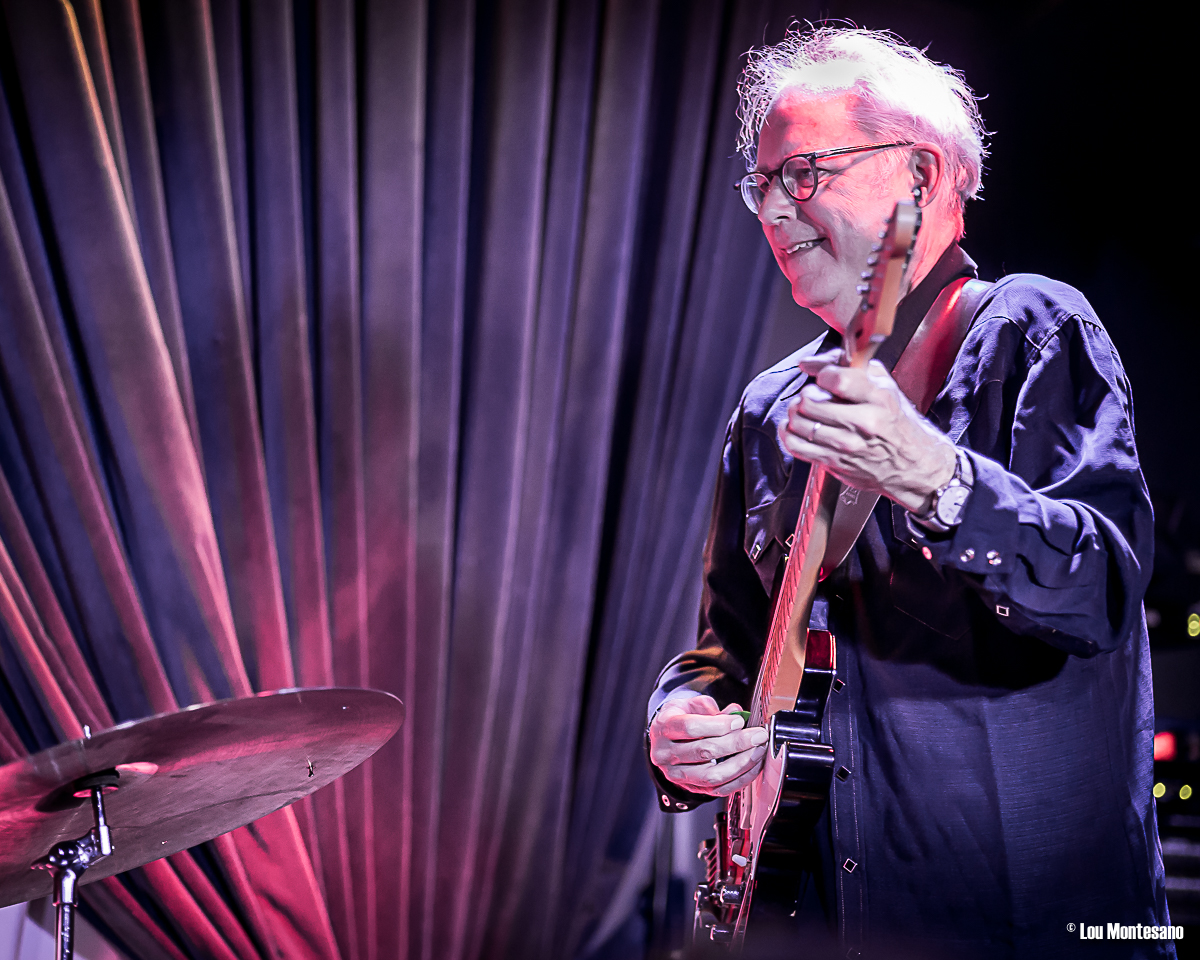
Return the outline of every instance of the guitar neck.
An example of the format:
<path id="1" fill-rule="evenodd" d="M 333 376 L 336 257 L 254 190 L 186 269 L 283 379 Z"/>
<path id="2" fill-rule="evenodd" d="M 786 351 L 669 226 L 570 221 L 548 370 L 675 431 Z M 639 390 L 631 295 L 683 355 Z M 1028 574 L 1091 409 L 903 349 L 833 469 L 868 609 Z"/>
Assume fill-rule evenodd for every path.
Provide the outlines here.
<path id="1" fill-rule="evenodd" d="M 762 725 L 778 710 L 792 708 L 804 662 L 804 635 L 814 598 L 840 483 L 820 465 L 814 464 L 810 471 L 798 520 L 773 614 L 767 645 L 751 705 L 751 725 Z M 787 676 L 780 677 L 781 667 Z"/>
<path id="2" fill-rule="evenodd" d="M 820 463 L 811 466 L 795 531 L 790 541 L 786 566 L 774 609 L 766 648 L 751 703 L 751 725 L 764 725 L 776 711 L 793 709 L 806 658 L 807 628 L 841 484 Z M 921 216 L 911 201 L 899 202 L 867 264 L 870 278 L 863 288 L 864 297 L 844 335 L 842 365 L 863 369 L 890 333 Z"/>

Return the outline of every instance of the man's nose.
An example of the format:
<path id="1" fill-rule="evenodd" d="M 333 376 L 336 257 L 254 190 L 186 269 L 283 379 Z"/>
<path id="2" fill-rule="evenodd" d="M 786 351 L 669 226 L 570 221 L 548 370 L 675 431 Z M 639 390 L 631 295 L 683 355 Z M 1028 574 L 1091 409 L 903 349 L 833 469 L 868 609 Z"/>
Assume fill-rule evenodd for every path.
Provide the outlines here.
<path id="1" fill-rule="evenodd" d="M 782 183 L 782 177 L 776 175 L 769 184 L 759 209 L 759 219 L 765 225 L 795 218 L 795 201 L 785 190 Z"/>

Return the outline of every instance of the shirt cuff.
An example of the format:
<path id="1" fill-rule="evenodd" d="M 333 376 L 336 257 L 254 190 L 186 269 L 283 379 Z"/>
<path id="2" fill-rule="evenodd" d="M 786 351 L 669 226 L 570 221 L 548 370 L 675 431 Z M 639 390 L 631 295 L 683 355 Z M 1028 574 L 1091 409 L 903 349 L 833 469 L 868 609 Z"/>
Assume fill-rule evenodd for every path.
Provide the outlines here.
<path id="1" fill-rule="evenodd" d="M 710 795 L 693 793 L 669 781 L 658 766 L 650 759 L 649 727 L 657 713 L 665 704 L 674 700 L 688 699 L 702 695 L 699 691 L 682 688 L 678 688 L 657 704 L 651 703 L 651 709 L 644 738 L 644 751 L 651 775 L 656 787 L 657 801 L 660 810 L 670 813 L 681 813 L 686 812 L 714 798 Z"/>
<path id="2" fill-rule="evenodd" d="M 948 534 L 936 534 L 915 523 L 909 525 L 917 546 L 929 550 L 928 558 L 938 564 L 956 567 L 965 572 L 991 577 L 1003 576 L 1019 570 L 1018 550 L 1020 543 L 1031 534 L 1054 554 L 1066 560 L 1071 556 L 1078 525 L 1076 514 L 1068 505 L 1037 496 L 1021 481 L 996 462 L 971 451 L 964 451 L 971 462 L 975 478 L 972 494 L 964 505 L 961 522 Z"/>
<path id="3" fill-rule="evenodd" d="M 1015 555 L 1004 547 L 1014 543 L 1013 524 L 1016 519 L 998 502 L 1003 499 L 994 488 L 993 469 L 1006 473 L 1000 465 L 969 451 L 964 451 L 971 462 L 974 478 L 971 495 L 964 505 L 959 524 L 944 533 L 934 531 L 908 517 L 908 527 L 918 547 L 933 563 L 955 567 L 966 572 L 982 575 L 993 575 L 1007 572 L 1006 563 L 1010 566 L 1015 562 Z"/>

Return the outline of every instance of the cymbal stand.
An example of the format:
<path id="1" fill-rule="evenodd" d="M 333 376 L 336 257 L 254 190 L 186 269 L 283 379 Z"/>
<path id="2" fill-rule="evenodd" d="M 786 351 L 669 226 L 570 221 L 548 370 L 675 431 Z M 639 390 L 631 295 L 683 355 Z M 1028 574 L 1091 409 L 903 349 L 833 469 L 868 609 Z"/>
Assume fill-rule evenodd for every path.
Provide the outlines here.
<path id="1" fill-rule="evenodd" d="M 73 793 L 76 798 L 90 797 L 95 825 L 85 836 L 55 845 L 43 860 L 34 865 L 34 869 L 45 869 L 52 875 L 54 882 L 54 902 L 56 906 L 56 960 L 73 960 L 74 916 L 77 899 L 76 889 L 80 877 L 88 867 L 111 854 L 113 850 L 110 831 L 105 816 L 103 794 L 117 789 L 119 775 L 115 769 L 93 774 L 76 782 Z M 85 727 L 85 735 L 91 734 Z"/>

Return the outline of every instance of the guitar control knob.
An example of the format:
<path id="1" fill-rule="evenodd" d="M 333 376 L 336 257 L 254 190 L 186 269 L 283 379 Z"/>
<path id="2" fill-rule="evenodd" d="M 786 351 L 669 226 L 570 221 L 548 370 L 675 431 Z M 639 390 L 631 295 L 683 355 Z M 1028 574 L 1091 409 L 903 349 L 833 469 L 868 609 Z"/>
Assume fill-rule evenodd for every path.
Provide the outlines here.
<path id="1" fill-rule="evenodd" d="M 710 940 L 716 943 L 731 943 L 733 939 L 733 930 L 729 927 L 718 924 L 714 924 L 708 928 Z"/>
<path id="2" fill-rule="evenodd" d="M 719 902 L 725 905 L 736 905 L 741 903 L 744 887 L 739 884 L 735 884 L 721 883 L 717 889 L 717 898 Z"/>

